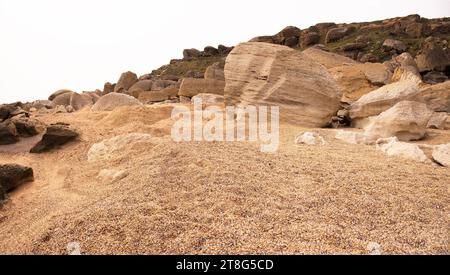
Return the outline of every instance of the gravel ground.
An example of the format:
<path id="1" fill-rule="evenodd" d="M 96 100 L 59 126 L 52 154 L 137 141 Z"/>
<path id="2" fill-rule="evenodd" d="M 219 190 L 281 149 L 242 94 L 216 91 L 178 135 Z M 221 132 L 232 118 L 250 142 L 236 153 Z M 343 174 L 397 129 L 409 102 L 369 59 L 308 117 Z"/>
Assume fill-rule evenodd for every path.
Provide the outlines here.
<path id="1" fill-rule="evenodd" d="M 83 254 L 367 254 L 369 242 L 377 242 L 384 254 L 449 254 L 450 169 L 385 156 L 372 146 L 349 145 L 333 139 L 335 131 L 316 129 L 330 144 L 323 146 L 298 146 L 294 144 L 295 136 L 304 129 L 290 125 L 282 125 L 280 150 L 274 154 L 261 154 L 258 144 L 245 142 L 223 143 L 175 143 L 170 138 L 170 108 L 162 106 L 143 109 L 145 107 L 123 108 L 111 113 L 93 113 L 85 111 L 74 114 L 45 115 L 37 118 L 47 123 L 60 121 L 70 123 L 82 133 L 80 140 L 52 153 L 33 155 L 26 153 L 27 142 L 0 152 L 0 163 L 13 162 L 32 166 L 36 176 L 35 182 L 25 185 L 11 194 L 11 199 L 0 211 L 0 254 L 66 254 L 68 243 L 79 242 Z M 87 163 L 87 152 L 92 144 L 109 137 L 132 132 L 152 134 L 155 138 L 150 142 L 137 144 L 115 154 L 109 162 Z M 116 182 L 102 182 L 96 178 L 101 169 L 114 169 L 128 171 L 128 176 Z M 450 131 L 434 131 L 429 143 L 450 143 Z"/>

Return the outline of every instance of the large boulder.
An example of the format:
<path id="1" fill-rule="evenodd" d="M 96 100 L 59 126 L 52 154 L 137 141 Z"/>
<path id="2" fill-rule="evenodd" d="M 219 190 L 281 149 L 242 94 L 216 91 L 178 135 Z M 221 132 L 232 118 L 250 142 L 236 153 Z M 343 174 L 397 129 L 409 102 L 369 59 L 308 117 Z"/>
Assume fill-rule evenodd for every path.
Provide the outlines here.
<path id="1" fill-rule="evenodd" d="M 68 105 L 72 106 L 75 111 L 81 110 L 82 109 L 88 106 L 92 106 L 94 102 L 94 100 L 92 96 L 86 93 L 80 94 L 76 93 L 72 93 L 70 99 L 70 104 Z"/>
<path id="2" fill-rule="evenodd" d="M 404 141 L 420 140 L 425 136 L 428 123 L 433 114 L 433 112 L 423 103 L 412 101 L 404 101 L 400 102 L 390 109 L 382 113 L 371 122 L 365 129 L 365 135 L 374 138 L 380 138 L 397 137 L 399 140 Z"/>
<path id="3" fill-rule="evenodd" d="M 387 110 L 399 102 L 406 100 L 415 100 L 421 98 L 419 97 L 420 91 L 418 86 L 415 82 L 409 81 L 402 81 L 386 85 L 378 89 L 363 96 L 357 101 L 350 106 L 350 118 L 353 120 L 366 118 L 378 115 Z"/>
<path id="4" fill-rule="evenodd" d="M 421 95 L 424 99 L 428 106 L 433 110 L 437 112 L 445 112 L 450 113 L 450 81 L 446 81 L 446 82 L 434 85 L 426 85 L 421 88 Z"/>
<path id="5" fill-rule="evenodd" d="M 111 93 L 102 97 L 93 105 L 92 110 L 93 111 L 111 111 L 118 107 L 125 106 L 129 106 L 142 105 L 137 99 L 131 96 L 124 94 L 115 93 Z"/>
<path id="6" fill-rule="evenodd" d="M 76 94 L 73 92 L 69 92 L 71 93 L 64 93 L 55 97 L 52 101 L 53 105 L 56 106 L 69 106 L 70 104 L 71 98 L 73 94 Z"/>
<path id="7" fill-rule="evenodd" d="M 450 142 L 449 144 L 436 146 L 433 151 L 433 159 L 440 164 L 447 167 L 450 167 Z"/>
<path id="8" fill-rule="evenodd" d="M 25 117 L 15 117 L 11 119 L 11 121 L 15 126 L 17 133 L 20 137 L 31 137 L 35 136 L 39 134 L 38 126 L 40 123 L 36 120 Z"/>
<path id="9" fill-rule="evenodd" d="M 73 129 L 69 125 L 58 124 L 48 126 L 46 132 L 43 136 L 41 140 L 30 150 L 30 153 L 41 153 L 50 151 L 59 147 L 67 143 L 76 139 L 80 135 Z"/>
<path id="10" fill-rule="evenodd" d="M 224 95 L 225 81 L 218 80 L 212 79 L 204 79 L 186 78 L 182 80 L 181 85 L 179 91 L 180 96 L 188 97 L 192 97 L 196 95 L 204 93 L 213 94 Z"/>
<path id="11" fill-rule="evenodd" d="M 63 94 L 69 93 L 73 93 L 73 91 L 71 90 L 65 89 L 61 89 L 63 90 L 59 90 L 55 92 L 49 96 L 48 100 L 52 101 L 57 97 Z"/>
<path id="12" fill-rule="evenodd" d="M 342 94 L 338 85 L 331 75 L 327 72 L 326 68 L 306 55 L 298 51 L 282 46 L 264 43 L 250 43 L 240 44 L 230 53 L 226 61 L 225 70 L 226 85 L 225 90 L 226 105 L 266 105 L 279 106 L 282 120 L 307 126 L 322 127 L 328 125 L 339 109 Z"/>
<path id="13" fill-rule="evenodd" d="M 114 88 L 114 92 L 117 93 L 124 93 L 124 92 L 129 90 L 137 81 L 138 83 L 138 78 L 136 74 L 132 72 L 129 71 L 122 74 L 119 80 Z"/>
<path id="14" fill-rule="evenodd" d="M 0 166 L 0 187 L 4 192 L 8 192 L 19 186 L 24 183 L 34 180 L 33 170 L 32 168 L 15 164 L 5 164 Z"/>
<path id="15" fill-rule="evenodd" d="M 7 120 L 3 122 L 0 122 L 0 145 L 4 145 L 13 144 L 19 141 L 19 136 L 17 132 L 17 130 L 15 126 L 10 120 Z"/>
<path id="16" fill-rule="evenodd" d="M 174 99 L 177 97 L 178 93 L 178 88 L 174 87 L 169 87 L 162 90 L 156 91 L 147 91 L 140 93 L 139 98 L 138 96 L 139 101 L 143 103 L 148 104 L 156 102 L 162 102 L 170 99 Z"/>
<path id="17" fill-rule="evenodd" d="M 443 71 L 447 70 L 450 66 L 450 56 L 448 51 L 446 52 L 437 42 L 432 39 L 429 39 L 424 43 L 420 52 L 416 57 L 416 61 L 420 72 L 437 71 Z"/>

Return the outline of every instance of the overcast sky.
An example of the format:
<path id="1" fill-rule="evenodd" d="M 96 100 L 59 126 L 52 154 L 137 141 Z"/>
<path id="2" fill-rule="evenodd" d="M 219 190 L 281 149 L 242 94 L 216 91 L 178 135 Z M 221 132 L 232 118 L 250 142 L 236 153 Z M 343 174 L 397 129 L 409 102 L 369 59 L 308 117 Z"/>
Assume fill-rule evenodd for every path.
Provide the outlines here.
<path id="1" fill-rule="evenodd" d="M 286 26 L 293 25 L 303 28 L 322 22 L 359 22 L 376 20 L 417 13 L 427 18 L 446 17 L 450 16 L 450 0 L 390 0 L 366 1 L 344 0 L 335 1 L 263 0 L 231 0 L 225 1 L 203 0 L 164 0 L 159 1 L 129 0 L 0 0 L 0 102 L 27 101 L 46 98 L 55 90 L 66 88 L 79 92 L 101 89 L 106 81 L 116 82 L 122 72 L 130 70 L 140 75 L 148 73 L 175 58 L 181 58 L 183 49 L 192 47 L 202 49 L 209 44 L 215 46 L 219 44 L 234 45 L 259 35 L 274 34 Z"/>

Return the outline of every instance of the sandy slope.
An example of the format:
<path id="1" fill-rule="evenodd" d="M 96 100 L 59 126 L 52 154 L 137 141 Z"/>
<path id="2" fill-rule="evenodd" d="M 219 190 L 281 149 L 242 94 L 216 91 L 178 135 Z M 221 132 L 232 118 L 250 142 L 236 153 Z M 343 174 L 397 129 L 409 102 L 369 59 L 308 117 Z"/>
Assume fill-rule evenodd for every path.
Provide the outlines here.
<path id="1" fill-rule="evenodd" d="M 394 254 L 412 253 L 449 254 L 450 170 L 395 158 L 388 158 L 370 146 L 347 145 L 333 139 L 334 130 L 318 130 L 331 144 L 324 147 L 294 146 L 294 136 L 305 129 L 288 125 L 282 125 L 282 144 L 278 154 L 261 154 L 257 143 L 173 143 L 169 136 L 172 123 L 169 118 L 171 106 L 122 108 L 112 113 L 93 113 L 85 111 L 74 114 L 45 115 L 37 118 L 47 122 L 69 122 L 83 133 L 79 142 L 73 143 L 56 152 L 39 155 L 24 153 L 30 145 L 29 141 L 0 150 L 0 163 L 12 162 L 33 166 L 37 180 L 12 193 L 11 200 L 0 211 L 0 254 L 65 254 L 68 242 L 80 242 L 83 254 L 205 254 L 229 254 L 252 253 L 298 254 L 321 253 L 366 254 L 368 242 L 379 242 L 384 253 Z M 106 138 L 132 132 L 152 134 L 155 138 L 150 142 L 138 144 L 114 156 L 111 161 L 88 164 L 86 155 L 91 145 Z M 105 183 L 97 180 L 98 171 L 105 168 L 128 170 L 129 176 L 115 183 Z M 450 142 L 450 133 L 435 131 L 429 143 Z"/>

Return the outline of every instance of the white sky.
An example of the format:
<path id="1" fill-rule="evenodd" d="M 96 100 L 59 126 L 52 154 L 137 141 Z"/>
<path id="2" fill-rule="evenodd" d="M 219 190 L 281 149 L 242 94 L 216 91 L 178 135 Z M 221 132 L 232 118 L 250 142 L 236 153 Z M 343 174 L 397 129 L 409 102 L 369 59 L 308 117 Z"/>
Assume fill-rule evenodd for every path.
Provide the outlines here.
<path id="1" fill-rule="evenodd" d="M 396 0 L 362 1 L 348 0 L 330 1 L 316 0 L 310 1 L 288 0 L 231 0 L 225 1 L 203 0 L 44 0 L 0 0 L 0 102 L 27 101 L 46 98 L 55 90 L 66 88 L 79 92 L 101 89 L 106 81 L 116 82 L 122 72 L 130 70 L 140 75 L 148 73 L 175 58 L 181 58 L 183 49 L 192 47 L 202 49 L 208 45 L 224 44 L 228 46 L 251 39 L 256 36 L 276 33 L 286 26 L 293 25 L 303 28 L 322 22 L 354 22 L 371 21 L 417 13 L 426 18 L 446 17 L 450 16 L 450 0 Z"/>

